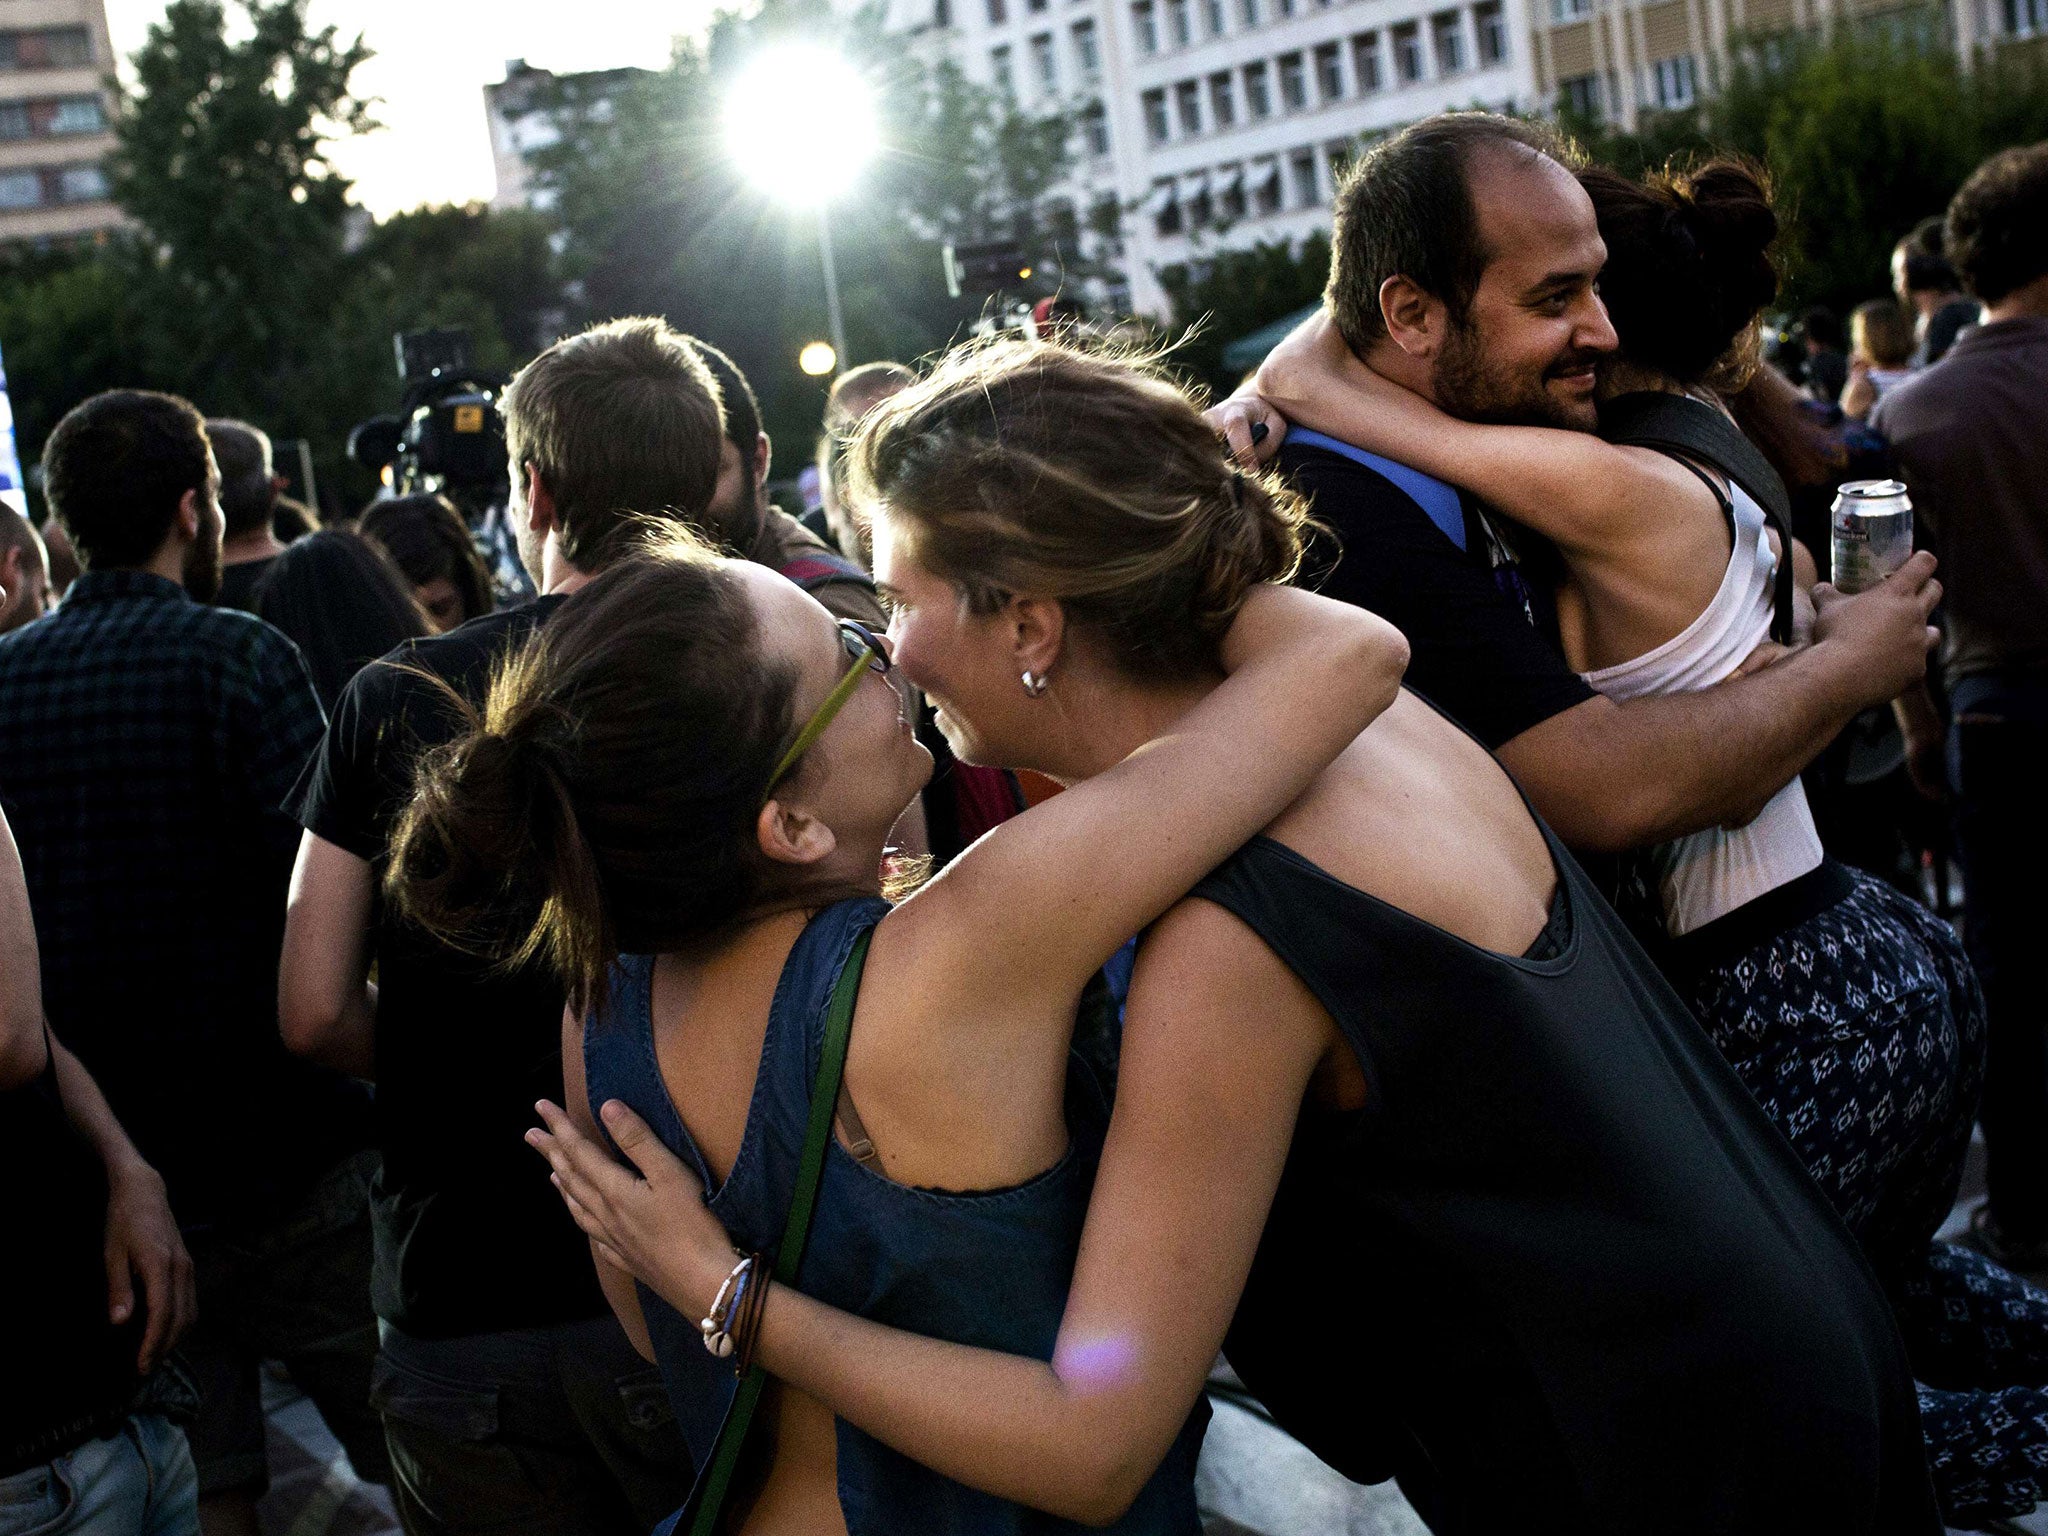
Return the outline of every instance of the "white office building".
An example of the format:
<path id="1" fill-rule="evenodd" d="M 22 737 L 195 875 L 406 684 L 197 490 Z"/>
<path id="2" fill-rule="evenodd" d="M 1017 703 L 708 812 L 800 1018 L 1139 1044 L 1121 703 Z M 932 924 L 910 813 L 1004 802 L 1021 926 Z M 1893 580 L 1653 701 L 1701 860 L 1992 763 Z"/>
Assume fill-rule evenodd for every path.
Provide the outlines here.
<path id="1" fill-rule="evenodd" d="M 1364 137 L 1454 106 L 1527 109 L 1536 99 L 1524 0 L 940 0 L 916 20 L 921 38 L 948 50 L 976 80 L 1008 89 L 1026 110 L 1063 105 L 1077 116 L 1076 162 L 1069 194 L 1081 212 L 1112 195 L 1123 209 L 1121 257 L 1133 309 L 1158 316 L 1167 308 L 1157 271 L 1223 249 L 1327 231 L 1336 174 Z"/>

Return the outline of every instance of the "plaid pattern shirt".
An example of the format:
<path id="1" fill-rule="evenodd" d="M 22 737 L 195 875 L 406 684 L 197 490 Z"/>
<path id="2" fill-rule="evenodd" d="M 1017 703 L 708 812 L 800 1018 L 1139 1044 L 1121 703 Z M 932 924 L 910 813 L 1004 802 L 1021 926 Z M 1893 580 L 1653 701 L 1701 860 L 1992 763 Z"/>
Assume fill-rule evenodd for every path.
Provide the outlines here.
<path id="1" fill-rule="evenodd" d="M 281 807 L 325 727 L 304 661 L 288 638 L 248 614 L 198 604 L 177 583 L 143 571 L 103 571 L 80 577 L 57 613 L 0 638 L 0 797 L 21 847 L 41 951 L 46 1012 L 55 1031 L 84 1059 L 142 1152 L 165 1175 L 176 1211 L 186 1225 L 261 1220 L 367 1137 L 367 1111 L 362 1088 L 288 1057 L 277 1032 L 276 993 L 285 897 L 298 829 Z"/>

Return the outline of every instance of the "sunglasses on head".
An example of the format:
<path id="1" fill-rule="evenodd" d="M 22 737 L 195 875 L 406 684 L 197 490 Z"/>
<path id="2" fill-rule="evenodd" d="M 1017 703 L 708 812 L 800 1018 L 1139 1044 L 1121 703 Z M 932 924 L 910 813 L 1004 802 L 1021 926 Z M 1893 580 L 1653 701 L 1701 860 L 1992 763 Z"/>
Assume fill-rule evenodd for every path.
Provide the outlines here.
<path id="1" fill-rule="evenodd" d="M 837 620 L 839 640 L 853 663 L 798 733 L 772 774 L 761 802 L 764 807 L 778 785 L 830 725 L 858 687 L 865 671 L 887 676 L 894 665 L 881 639 L 864 625 L 849 619 Z"/>

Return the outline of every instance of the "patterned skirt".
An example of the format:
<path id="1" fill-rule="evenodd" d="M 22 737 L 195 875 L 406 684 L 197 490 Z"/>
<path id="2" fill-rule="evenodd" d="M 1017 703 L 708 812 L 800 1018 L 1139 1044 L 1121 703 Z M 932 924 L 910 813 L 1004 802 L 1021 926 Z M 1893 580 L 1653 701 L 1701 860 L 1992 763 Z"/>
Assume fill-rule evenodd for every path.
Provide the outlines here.
<path id="1" fill-rule="evenodd" d="M 1921 1388 L 1923 1430 L 1945 1516 L 1952 1524 L 2028 1512 L 2048 1484 L 2048 1294 L 1974 1253 L 1933 1240 L 1955 1200 L 1983 1082 L 1986 1028 L 1981 992 L 1959 942 L 1948 926 L 1911 899 L 1866 874 L 1852 871 L 1852 894 L 1776 937 L 1693 978 L 1689 998 L 1701 1023 L 1820 1185 L 1859 1242 L 1892 1302 Z"/>

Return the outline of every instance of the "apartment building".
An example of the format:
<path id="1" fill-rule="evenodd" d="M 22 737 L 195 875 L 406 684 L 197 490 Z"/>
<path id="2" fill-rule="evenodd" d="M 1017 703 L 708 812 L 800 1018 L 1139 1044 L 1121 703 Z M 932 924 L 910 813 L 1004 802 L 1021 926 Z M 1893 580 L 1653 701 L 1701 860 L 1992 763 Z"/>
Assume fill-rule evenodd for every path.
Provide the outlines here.
<path id="1" fill-rule="evenodd" d="M 532 156 L 557 142 L 560 137 L 545 107 L 551 88 L 562 78 L 572 78 L 582 99 L 592 100 L 646 72 L 631 67 L 560 77 L 521 58 L 507 61 L 505 80 L 484 85 L 483 92 L 495 174 L 495 191 L 490 203 L 493 208 L 546 207 L 552 202 L 548 190 L 534 185 Z"/>
<path id="2" fill-rule="evenodd" d="M 1818 28 L 1902 11 L 1902 0 L 1531 0 L 1531 46 L 1538 88 L 1546 102 L 1634 128 L 1645 112 L 1690 107 L 1726 73 L 1732 40 Z M 1943 0 L 1950 40 L 1966 55 L 2006 42 L 2048 36 L 2048 0 Z"/>
<path id="3" fill-rule="evenodd" d="M 1336 177 L 1366 137 L 1452 107 L 1524 108 L 1536 98 L 1523 0 L 937 0 L 922 33 L 936 37 L 973 77 L 1011 93 L 1026 110 L 1067 109 L 1077 124 L 1071 198 L 1083 208 L 1113 196 L 1122 211 L 1121 259 L 1128 290 L 1115 296 L 1140 313 L 1163 314 L 1168 306 L 1157 271 L 1222 249 L 1327 231 Z"/>
<path id="4" fill-rule="evenodd" d="M 102 0 L 0 0 L 0 241 L 73 239 L 115 227 L 122 217 L 110 199 L 102 162 L 113 146 L 111 124 L 114 105 L 107 83 L 115 64 Z"/>

